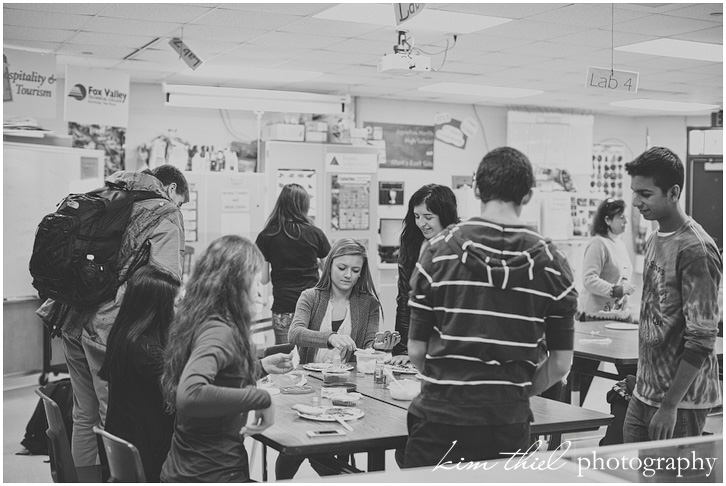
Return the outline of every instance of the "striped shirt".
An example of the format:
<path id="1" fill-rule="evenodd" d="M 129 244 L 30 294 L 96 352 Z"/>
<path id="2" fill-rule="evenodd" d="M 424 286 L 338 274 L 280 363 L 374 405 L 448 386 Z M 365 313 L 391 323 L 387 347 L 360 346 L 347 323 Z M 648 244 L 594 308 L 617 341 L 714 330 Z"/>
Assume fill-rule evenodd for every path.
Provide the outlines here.
<path id="1" fill-rule="evenodd" d="M 571 271 L 566 259 L 551 242 L 529 227 L 497 224 L 477 218 L 450 227 L 429 241 L 424 248 L 411 280 L 412 289 L 409 302 L 411 309 L 410 339 L 428 342 L 424 366 L 422 391 L 409 408 L 410 412 L 431 422 L 464 425 L 488 425 L 520 423 L 531 420 L 527 387 L 531 384 L 536 367 L 548 350 L 572 350 L 574 317 L 577 307 L 577 296 Z"/>

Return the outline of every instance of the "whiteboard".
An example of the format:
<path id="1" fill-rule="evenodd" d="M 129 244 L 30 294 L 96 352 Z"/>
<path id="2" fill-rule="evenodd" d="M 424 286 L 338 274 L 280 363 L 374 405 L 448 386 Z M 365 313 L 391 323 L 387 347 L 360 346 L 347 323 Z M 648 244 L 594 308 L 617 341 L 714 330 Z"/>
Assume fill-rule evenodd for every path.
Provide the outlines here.
<path id="1" fill-rule="evenodd" d="M 54 211 L 58 202 L 70 192 L 83 192 L 103 185 L 103 151 L 5 142 L 4 146 L 3 173 L 3 298 L 8 299 L 37 297 L 37 292 L 32 286 L 28 268 L 36 228 L 43 216 Z"/>
<path id="2" fill-rule="evenodd" d="M 593 148 L 593 133 L 594 117 L 590 115 L 578 115 L 554 113 L 534 113 L 519 111 L 509 111 L 507 122 L 507 145 L 524 153 L 533 165 L 566 170 L 572 175 L 589 175 L 591 171 L 591 164 Z"/>

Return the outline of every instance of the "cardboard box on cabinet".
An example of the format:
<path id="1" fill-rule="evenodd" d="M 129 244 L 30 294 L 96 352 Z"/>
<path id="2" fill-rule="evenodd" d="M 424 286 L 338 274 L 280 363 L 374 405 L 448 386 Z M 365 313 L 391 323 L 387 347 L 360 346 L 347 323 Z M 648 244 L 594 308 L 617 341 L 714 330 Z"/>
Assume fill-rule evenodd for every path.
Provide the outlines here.
<path id="1" fill-rule="evenodd" d="M 263 140 L 299 141 L 305 141 L 305 126 L 296 124 L 283 124 L 279 123 L 277 124 L 266 125 L 263 130 L 262 136 Z"/>
<path id="2" fill-rule="evenodd" d="M 305 142 L 327 142 L 327 138 L 328 136 L 327 132 L 311 131 L 306 131 L 305 136 Z"/>

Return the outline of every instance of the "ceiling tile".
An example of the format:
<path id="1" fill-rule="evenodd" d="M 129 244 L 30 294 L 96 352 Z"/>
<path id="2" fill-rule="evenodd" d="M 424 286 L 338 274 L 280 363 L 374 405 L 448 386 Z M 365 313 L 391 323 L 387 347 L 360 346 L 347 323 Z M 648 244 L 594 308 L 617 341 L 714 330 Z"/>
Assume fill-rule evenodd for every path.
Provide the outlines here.
<path id="1" fill-rule="evenodd" d="M 609 29 L 593 29 L 564 36 L 552 38 L 548 41 L 555 43 L 562 44 L 588 46 L 604 48 L 609 48 L 613 45 L 617 47 L 656 39 L 657 37 L 631 33 L 619 32 L 614 33 Z"/>
<path id="2" fill-rule="evenodd" d="M 672 36 L 675 39 L 702 42 L 714 44 L 723 44 L 723 27 L 721 26 L 710 28 Z"/>
<path id="3" fill-rule="evenodd" d="M 211 10 L 209 7 L 199 7 L 176 3 L 110 3 L 102 10 L 101 15 L 108 17 L 124 19 L 153 20 L 162 20 L 166 22 L 189 22 Z"/>
<path id="4" fill-rule="evenodd" d="M 707 21 L 721 24 L 723 16 L 713 16 L 712 13 L 717 12 L 723 13 L 723 3 L 718 2 L 716 3 L 684 4 L 682 4 L 680 8 L 675 9 L 665 13 L 667 15 L 684 18 L 695 19 Z"/>
<path id="5" fill-rule="evenodd" d="M 156 38 L 152 36 L 133 36 L 129 35 L 105 33 L 87 32 L 79 32 L 72 40 L 75 44 L 102 45 L 118 45 L 139 48 L 149 43 Z"/>
<path id="6" fill-rule="evenodd" d="M 68 14 L 95 15 L 103 11 L 106 5 L 102 3 L 3 3 L 4 10 L 15 9 L 34 11 L 38 11 L 55 12 Z"/>
<path id="7" fill-rule="evenodd" d="M 388 43 L 359 39 L 347 39 L 326 47 L 326 50 L 344 52 L 350 52 L 372 54 L 377 54 L 379 57 L 393 51 Z"/>
<path id="8" fill-rule="evenodd" d="M 311 62 L 295 59 L 275 64 L 275 68 L 282 69 L 309 71 L 313 71 L 325 73 L 332 73 L 348 66 L 347 64 L 341 63 Z"/>
<path id="9" fill-rule="evenodd" d="M 622 32 L 639 33 L 648 32 L 649 35 L 660 36 L 672 36 L 710 28 L 713 28 L 713 23 L 698 20 L 684 19 L 666 15 L 655 15 L 616 24 L 614 28 L 616 32 Z"/>
<path id="10" fill-rule="evenodd" d="M 351 65 L 366 63 L 374 64 L 380 56 L 374 54 L 370 54 L 350 52 L 333 51 L 322 49 L 318 50 L 312 50 L 296 58 L 304 61 L 319 62 L 344 63 Z"/>
<path id="11" fill-rule="evenodd" d="M 586 30 L 588 28 L 580 26 L 561 25 L 543 22 L 535 22 L 527 20 L 521 20 L 500 25 L 486 30 L 487 35 L 494 36 L 514 37 L 521 39 L 528 39 L 540 41 L 549 39 Z"/>
<path id="12" fill-rule="evenodd" d="M 469 13 L 477 15 L 483 15 L 502 18 L 521 19 L 549 11 L 561 8 L 569 4 L 539 3 L 463 3 L 459 4 L 455 3 L 445 5 L 442 10 L 454 12 Z"/>
<path id="13" fill-rule="evenodd" d="M 243 44 L 225 53 L 230 56 L 237 56 L 256 59 L 259 58 L 273 59 L 279 61 L 297 58 L 311 51 L 307 49 L 300 49 L 296 47 L 287 47 L 283 49 L 275 47 L 263 45 Z"/>
<path id="14" fill-rule="evenodd" d="M 497 36 L 477 34 L 459 36 L 457 40 L 457 48 L 486 51 L 499 51 L 504 49 L 516 47 L 533 43 L 532 39 L 524 39 L 509 37 L 502 35 Z"/>
<path id="15" fill-rule="evenodd" d="M 235 27 L 241 29 L 249 28 L 254 29 L 267 29 L 271 30 L 276 29 L 300 19 L 296 16 L 281 14 L 276 14 L 272 15 L 260 12 L 237 10 L 224 8 L 224 3 L 221 8 L 213 10 L 196 20 L 195 23 L 205 25 L 217 25 Z"/>
<path id="16" fill-rule="evenodd" d="M 127 19 L 122 23 L 116 18 L 98 16 L 90 19 L 83 27 L 83 30 L 89 32 L 113 33 L 129 35 L 139 35 L 159 37 L 173 34 L 184 25 L 180 23 L 160 22 L 132 19 Z"/>
<path id="17" fill-rule="evenodd" d="M 576 56 L 595 50 L 593 47 L 586 45 L 565 45 L 552 42 L 540 42 L 535 44 L 516 47 L 509 49 L 505 49 L 501 51 L 504 54 L 510 54 L 516 56 L 521 55 L 531 55 L 555 58 Z"/>
<path id="18" fill-rule="evenodd" d="M 130 48 L 116 45 L 108 45 L 104 46 L 98 45 L 90 46 L 87 44 L 66 43 L 59 49 L 58 54 L 84 56 L 97 59 L 104 58 L 110 58 L 113 62 L 117 62 L 134 51 Z M 82 54 L 86 52 L 92 52 L 92 55 Z"/>
<path id="19" fill-rule="evenodd" d="M 3 21 L 4 25 L 33 27 L 36 28 L 47 28 L 69 30 L 75 30 L 79 29 L 93 17 L 86 15 L 65 14 L 56 12 L 47 12 L 9 9 L 3 11 Z"/>
<path id="20" fill-rule="evenodd" d="M 186 24 L 183 29 L 173 33 L 176 36 L 185 39 L 201 39 L 211 41 L 226 41 L 242 43 L 248 41 L 265 34 L 267 31 L 259 29 L 241 29 L 234 27 L 192 24 Z"/>
<path id="21" fill-rule="evenodd" d="M 3 31 L 3 36 L 4 42 L 9 43 L 14 40 L 40 41 L 55 42 L 63 42 L 73 38 L 77 33 L 71 30 L 49 29 L 29 29 L 24 27 L 14 26 L 4 26 Z"/>
<path id="22" fill-rule="evenodd" d="M 527 20 L 534 21 L 577 26 L 588 25 L 595 27 L 602 27 L 606 25 L 610 25 L 612 21 L 612 13 L 610 5 L 604 4 L 577 3 L 564 6 L 564 7 L 538 14 L 528 16 Z"/>
<path id="23" fill-rule="evenodd" d="M 310 16 L 330 8 L 330 4 L 320 3 L 271 3 L 233 3 L 223 4 L 224 9 L 233 9 L 272 14 L 280 14 L 304 16 Z"/>
<path id="24" fill-rule="evenodd" d="M 319 35 L 312 35 L 291 33 L 287 32 L 274 31 L 254 38 L 249 41 L 250 44 L 259 44 L 271 47 L 283 47 L 293 45 L 298 48 L 311 49 L 317 49 L 324 48 L 336 43 L 340 42 L 343 38 L 335 37 L 331 37 Z"/>
<path id="25" fill-rule="evenodd" d="M 380 30 L 380 26 L 364 23 L 336 21 L 325 19 L 321 19 L 306 17 L 292 22 L 277 29 L 283 32 L 324 35 L 339 37 L 354 37 L 375 31 Z"/>
<path id="26" fill-rule="evenodd" d="M 472 64 L 483 65 L 480 69 L 487 69 L 487 73 L 493 67 L 500 69 L 515 66 L 527 65 L 546 61 L 550 59 L 545 56 L 528 55 L 528 54 L 513 56 L 512 55 L 499 52 L 495 52 L 468 59 L 467 62 Z"/>

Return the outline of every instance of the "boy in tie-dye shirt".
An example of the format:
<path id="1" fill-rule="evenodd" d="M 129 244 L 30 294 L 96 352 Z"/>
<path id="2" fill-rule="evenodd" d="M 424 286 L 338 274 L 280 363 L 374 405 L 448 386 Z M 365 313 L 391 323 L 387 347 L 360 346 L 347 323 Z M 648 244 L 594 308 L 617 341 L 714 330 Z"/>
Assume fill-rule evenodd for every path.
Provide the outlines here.
<path id="1" fill-rule="evenodd" d="M 701 435 L 709 409 L 721 404 L 721 391 L 715 347 L 719 316 L 719 286 L 722 276 L 722 259 L 713 240 L 700 225 L 686 215 L 678 202 L 684 182 L 684 168 L 678 156 L 668 149 L 655 146 L 625 166 L 632 178 L 633 202 L 646 220 L 658 221 L 659 227 L 647 241 L 644 268 L 644 284 L 640 317 L 638 374 L 634 397 L 630 402 L 624 425 L 624 442 L 635 442 Z"/>

